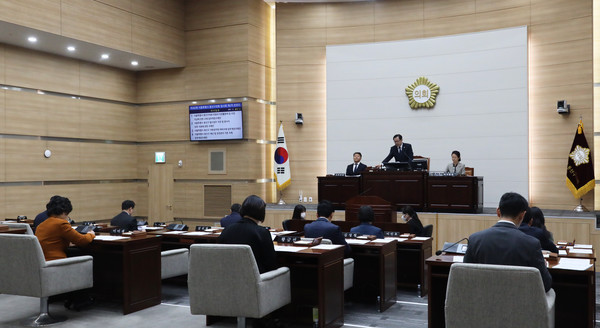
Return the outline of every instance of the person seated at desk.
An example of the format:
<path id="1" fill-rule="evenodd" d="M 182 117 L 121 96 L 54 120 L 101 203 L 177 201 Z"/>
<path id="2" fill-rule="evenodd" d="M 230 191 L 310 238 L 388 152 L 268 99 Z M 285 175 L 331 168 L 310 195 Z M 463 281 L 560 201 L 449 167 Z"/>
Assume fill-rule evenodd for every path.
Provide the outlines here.
<path id="1" fill-rule="evenodd" d="M 294 209 L 293 214 L 291 219 L 294 220 L 304 220 L 306 216 L 306 209 L 304 205 L 299 204 L 294 207 Z"/>
<path id="2" fill-rule="evenodd" d="M 374 218 L 374 212 L 371 206 L 364 205 L 359 208 L 358 215 L 359 221 L 362 222 L 358 226 L 351 228 L 350 232 L 355 233 L 359 233 L 363 235 L 373 235 L 380 239 L 384 239 L 384 234 L 381 228 L 372 225 Z"/>
<path id="3" fill-rule="evenodd" d="M 73 210 L 72 205 L 69 199 L 61 196 L 54 196 L 47 205 L 47 209 L 49 217 L 37 227 L 35 234 L 39 241 L 45 257 L 46 261 L 67 258 L 66 251 L 70 243 L 80 246 L 88 245 L 95 238 L 95 233 L 91 230 L 85 234 L 81 234 L 71 227 L 68 221 L 68 214 Z"/>
<path id="4" fill-rule="evenodd" d="M 366 165 L 361 163 L 362 155 L 360 152 L 354 152 L 353 157 L 353 159 L 354 163 L 347 166 L 346 175 L 358 175 L 363 171 L 367 169 Z"/>
<path id="5" fill-rule="evenodd" d="M 542 212 L 536 206 L 536 210 L 533 210 L 533 208 L 528 208 L 525 213 L 523 220 L 518 229 L 526 234 L 534 237 L 538 239 L 541 245 L 542 250 L 546 250 L 554 253 L 558 253 L 558 249 L 555 244 L 548 239 L 547 235 L 545 235 L 543 230 L 540 228 L 532 226 L 533 220 L 532 212 L 536 212 L 536 216 L 537 215 Z"/>
<path id="6" fill-rule="evenodd" d="M 135 205 L 134 201 L 130 200 L 126 200 L 122 202 L 122 212 L 117 215 L 111 220 L 110 225 L 118 227 L 121 229 L 125 229 L 127 231 L 132 231 L 137 230 L 137 220 L 131 216 L 133 212 Z"/>
<path id="7" fill-rule="evenodd" d="M 395 145 L 390 148 L 390 151 L 386 158 L 381 162 L 385 164 L 393 158 L 398 162 L 406 162 L 411 163 L 413 159 L 413 152 L 411 144 L 403 143 L 402 135 L 396 134 L 393 139 Z M 379 164 L 378 167 L 382 167 Z"/>
<path id="8" fill-rule="evenodd" d="M 452 163 L 448 164 L 445 171 L 446 173 L 450 173 L 455 176 L 464 176 L 466 173 L 464 164 L 460 163 L 461 159 L 461 156 L 459 151 L 455 150 L 451 152 L 451 157 Z"/>
<path id="9" fill-rule="evenodd" d="M 422 236 L 424 232 L 423 226 L 415 210 L 410 206 L 405 206 L 402 210 L 402 220 L 406 222 L 409 226 L 409 230 L 410 234 L 413 234 L 417 236 Z"/>
<path id="10" fill-rule="evenodd" d="M 263 222 L 265 218 L 266 204 L 259 196 L 251 195 L 246 198 L 241 206 L 240 214 L 242 217 L 239 221 L 225 228 L 217 240 L 218 243 L 227 244 L 241 244 L 250 245 L 259 270 L 260 274 L 277 269 L 276 255 L 272 238 L 270 232 L 257 224 Z"/>
<path id="11" fill-rule="evenodd" d="M 528 202 L 519 194 L 511 192 L 504 194 L 501 198 L 496 212 L 499 220 L 495 225 L 485 230 L 474 233 L 469 238 L 468 247 L 463 262 L 468 263 L 497 264 L 535 267 L 539 269 L 546 293 L 550 290 L 552 283 L 552 278 L 549 272 L 541 250 L 541 245 L 538 239 L 521 232 L 517 228 L 521 223 L 528 208 Z"/>
<path id="12" fill-rule="evenodd" d="M 35 217 L 34 222 L 32 228 L 34 232 L 38 226 L 48 218 L 48 206 L 50 203 L 50 202 L 46 204 L 46 210 L 40 213 Z M 57 195 L 55 195 L 50 198 L 50 201 L 56 197 L 61 197 Z"/>
<path id="13" fill-rule="evenodd" d="M 537 227 L 543 230 L 544 234 L 549 241 L 553 244 L 555 244 L 552 232 L 548 231 L 545 225 L 545 218 L 542 211 L 537 207 L 531 207 L 530 210 L 532 219 L 532 223 L 531 226 L 536 227 Z"/>
<path id="14" fill-rule="evenodd" d="M 325 239 L 329 239 L 333 244 L 344 245 L 345 247 L 344 253 L 346 257 L 350 257 L 351 249 L 347 243 L 340 229 L 340 227 L 330 222 L 333 216 L 334 211 L 335 211 L 332 203 L 326 200 L 319 202 L 317 209 L 317 220 L 305 225 L 304 228 L 304 235 L 308 238 L 315 238 L 322 237 Z"/>
<path id="15" fill-rule="evenodd" d="M 239 203 L 235 203 L 231 205 L 230 210 L 230 214 L 224 217 L 220 220 L 220 226 L 224 228 L 233 224 L 237 222 L 243 218 L 240 214 L 241 205 Z"/>

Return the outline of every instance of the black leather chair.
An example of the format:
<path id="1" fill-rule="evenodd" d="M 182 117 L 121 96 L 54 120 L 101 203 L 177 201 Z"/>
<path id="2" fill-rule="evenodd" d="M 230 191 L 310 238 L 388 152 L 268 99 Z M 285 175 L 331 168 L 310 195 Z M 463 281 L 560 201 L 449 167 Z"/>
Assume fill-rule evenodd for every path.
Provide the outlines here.
<path id="1" fill-rule="evenodd" d="M 292 229 L 289 226 L 289 222 L 292 220 L 290 219 L 282 221 L 282 225 L 284 230 L 288 231 Z"/>
<path id="2" fill-rule="evenodd" d="M 433 226 L 434 225 L 431 224 L 424 226 L 423 231 L 423 237 L 430 237 L 432 236 Z"/>

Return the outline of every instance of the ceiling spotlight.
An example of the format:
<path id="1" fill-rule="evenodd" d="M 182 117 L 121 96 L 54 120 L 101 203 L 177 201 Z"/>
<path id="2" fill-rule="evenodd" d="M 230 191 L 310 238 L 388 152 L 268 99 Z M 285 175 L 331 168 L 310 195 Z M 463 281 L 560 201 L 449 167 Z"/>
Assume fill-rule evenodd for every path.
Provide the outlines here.
<path id="1" fill-rule="evenodd" d="M 197 101 L 192 101 L 192 104 L 197 104 Z"/>
<path id="2" fill-rule="evenodd" d="M 101 57 L 101 59 L 109 59 L 110 55 L 109 57 L 109 54 L 102 54 Z"/>
<path id="3" fill-rule="evenodd" d="M 67 49 L 69 52 L 73 52 L 77 49 L 73 46 L 68 46 Z"/>
<path id="4" fill-rule="evenodd" d="M 31 43 L 35 43 L 37 42 L 37 38 L 34 36 L 30 36 L 29 38 L 28 36 L 28 41 Z"/>
<path id="5" fill-rule="evenodd" d="M 138 61 L 131 61 L 131 65 L 134 66 L 138 66 L 139 62 L 138 64 Z"/>

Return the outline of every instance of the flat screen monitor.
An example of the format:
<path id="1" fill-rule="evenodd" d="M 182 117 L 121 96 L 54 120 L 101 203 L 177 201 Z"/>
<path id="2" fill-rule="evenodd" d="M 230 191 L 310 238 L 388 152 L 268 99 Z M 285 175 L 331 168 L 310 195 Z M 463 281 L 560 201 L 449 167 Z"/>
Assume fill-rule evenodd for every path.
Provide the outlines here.
<path id="1" fill-rule="evenodd" d="M 409 162 L 387 162 L 389 163 L 384 163 L 384 166 L 386 170 L 405 171 L 410 171 L 411 169 Z"/>
<path id="2" fill-rule="evenodd" d="M 230 140 L 243 139 L 243 127 L 242 102 L 236 103 L 213 104 L 203 105 L 195 105 L 189 106 L 190 141 Z"/>
<path id="3" fill-rule="evenodd" d="M 416 171 L 426 171 L 428 170 L 427 165 L 427 159 L 423 159 L 425 158 L 421 159 L 413 159 L 412 163 L 411 164 L 412 169 Z"/>

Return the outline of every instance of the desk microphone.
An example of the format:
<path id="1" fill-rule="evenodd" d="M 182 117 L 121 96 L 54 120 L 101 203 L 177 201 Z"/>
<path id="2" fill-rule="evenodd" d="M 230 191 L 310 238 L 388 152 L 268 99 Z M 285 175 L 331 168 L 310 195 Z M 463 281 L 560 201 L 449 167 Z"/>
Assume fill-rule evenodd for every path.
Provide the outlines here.
<path id="1" fill-rule="evenodd" d="M 435 255 L 440 255 L 447 250 L 458 244 L 462 241 L 466 240 L 468 243 L 468 238 L 465 237 L 456 242 L 441 250 L 436 251 Z"/>

